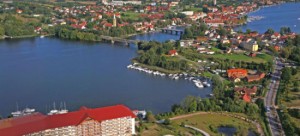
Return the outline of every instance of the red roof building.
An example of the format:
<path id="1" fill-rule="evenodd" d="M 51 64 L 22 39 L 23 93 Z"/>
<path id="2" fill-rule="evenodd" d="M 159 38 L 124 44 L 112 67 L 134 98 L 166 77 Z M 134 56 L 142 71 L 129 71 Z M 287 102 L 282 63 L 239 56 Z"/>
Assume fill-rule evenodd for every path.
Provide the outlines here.
<path id="1" fill-rule="evenodd" d="M 255 86 L 251 88 L 243 87 L 238 87 L 234 88 L 234 91 L 237 92 L 242 95 L 242 99 L 246 102 L 251 102 L 251 95 L 255 95 L 257 91 L 257 87 Z"/>
<path id="2" fill-rule="evenodd" d="M 21 117 L 5 119 L 0 121 L 0 135 L 7 136 L 34 135 L 97 135 L 130 135 L 135 134 L 135 116 L 129 108 L 123 105 L 117 105 L 115 106 L 111 106 L 100 108 L 91 109 L 84 107 L 80 108 L 80 110 L 72 112 L 62 114 L 50 115 L 44 115 L 40 113 L 35 113 L 30 115 L 26 115 Z"/>
<path id="3" fill-rule="evenodd" d="M 243 97 L 242 97 L 245 102 L 251 102 L 251 96 L 247 94 L 244 94 Z"/>
<path id="4" fill-rule="evenodd" d="M 179 55 L 178 54 L 176 50 L 171 50 L 168 52 L 168 55 L 173 56 Z"/>
<path id="5" fill-rule="evenodd" d="M 249 55 L 251 57 L 256 57 L 256 53 L 251 52 Z"/>
<path id="6" fill-rule="evenodd" d="M 254 75 L 248 75 L 247 78 L 248 83 L 249 82 L 258 81 L 264 78 L 265 77 L 265 73 L 262 73 L 260 72 Z"/>
<path id="7" fill-rule="evenodd" d="M 281 48 L 279 47 L 281 46 L 275 45 L 274 48 L 277 52 L 280 51 Z"/>
<path id="8" fill-rule="evenodd" d="M 241 94 L 244 94 L 255 95 L 257 91 L 257 87 L 255 86 L 251 88 L 243 87 L 235 87 L 234 90 L 235 91 Z"/>
<path id="9" fill-rule="evenodd" d="M 15 11 L 19 14 L 20 14 L 24 11 L 19 9 L 18 9 Z"/>
<path id="10" fill-rule="evenodd" d="M 242 78 L 247 77 L 248 73 L 246 69 L 231 69 L 227 70 L 228 77 L 231 78 L 235 79 L 238 78 Z"/>

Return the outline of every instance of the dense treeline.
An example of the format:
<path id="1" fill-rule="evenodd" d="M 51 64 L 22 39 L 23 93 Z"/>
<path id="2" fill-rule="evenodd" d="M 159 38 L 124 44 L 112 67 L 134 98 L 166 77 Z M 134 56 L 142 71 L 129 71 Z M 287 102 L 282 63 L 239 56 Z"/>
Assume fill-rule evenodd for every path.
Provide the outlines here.
<path id="1" fill-rule="evenodd" d="M 282 83 L 280 84 L 278 93 L 277 98 L 277 102 L 285 101 L 289 101 L 291 99 L 288 94 L 291 92 L 289 91 L 299 91 L 299 82 L 295 81 L 297 82 L 292 83 L 292 79 L 293 76 L 297 75 L 297 70 L 298 69 L 285 67 L 285 68 L 282 69 L 281 81 Z M 281 110 L 284 112 L 279 112 L 279 114 L 282 124 L 284 130 L 286 135 L 293 135 L 300 134 L 300 127 L 295 124 L 292 120 L 292 116 L 299 119 L 300 117 L 300 110 L 296 109 L 291 109 L 287 110 L 286 111 L 285 106 L 281 105 Z M 290 86 L 292 84 L 294 89 L 293 88 L 292 90 Z"/>
<path id="2" fill-rule="evenodd" d="M 299 34 L 293 39 L 288 39 L 286 43 L 287 45 L 286 47 L 281 50 L 281 57 L 295 61 L 298 63 L 300 63 L 300 36 Z"/>
<path id="3" fill-rule="evenodd" d="M 39 23 L 35 22 L 23 22 L 22 20 L 18 19 L 14 16 L 10 14 L 4 14 L 0 19 L 0 36 L 6 35 L 7 36 L 13 36 L 11 37 L 17 36 L 32 35 L 36 34 L 34 32 L 34 29 L 35 27 L 40 25 Z"/>
<path id="4" fill-rule="evenodd" d="M 55 31 L 55 35 L 60 38 L 68 39 L 73 40 L 78 40 L 95 41 L 99 41 L 101 40 L 100 36 L 103 35 L 115 37 L 118 37 L 134 33 L 135 31 L 135 29 L 131 26 L 117 27 L 113 27 L 113 28 L 101 31 L 89 30 L 81 30 L 75 29 L 69 26 L 58 26 Z"/>
<path id="5" fill-rule="evenodd" d="M 280 112 L 279 115 L 281 119 L 283 129 L 284 129 L 286 135 L 291 136 L 299 136 L 300 132 L 300 130 L 299 126 L 297 126 L 294 122 L 293 124 L 292 119 L 289 113 L 287 112 Z"/>
<path id="6" fill-rule="evenodd" d="M 198 36 L 205 36 L 205 31 L 208 30 L 208 26 L 207 28 L 206 24 L 202 23 L 198 26 L 199 25 L 193 25 L 190 27 L 185 28 L 184 34 L 181 37 L 181 39 L 192 39 Z"/>
<path id="7" fill-rule="evenodd" d="M 283 101 L 288 101 L 292 100 L 290 96 L 289 98 L 289 93 L 292 91 L 300 91 L 299 88 L 299 83 L 298 81 L 292 82 L 292 77 L 297 75 L 297 69 L 295 68 L 290 68 L 286 67 L 281 70 L 282 71 L 281 80 L 282 84 L 281 82 L 279 89 L 279 93 L 277 97 L 278 101 L 278 102 Z"/>
<path id="8" fill-rule="evenodd" d="M 33 3 L 32 1 L 30 2 L 20 2 L 20 1 L 18 2 L 16 1 L 12 3 L 7 5 L 7 6 L 11 6 L 15 8 L 15 9 L 19 9 L 23 11 L 23 13 L 31 15 L 32 14 L 47 14 L 51 13 L 51 9 L 49 7 L 41 6 L 41 4 L 37 3 Z M 14 13 L 17 11 L 13 10 L 4 10 L 4 8 L 1 8 L 0 11 L 0 13 Z"/>
<path id="9" fill-rule="evenodd" d="M 188 66 L 186 60 L 182 60 L 176 57 L 172 57 L 165 55 L 169 53 L 167 52 L 175 48 L 174 43 L 172 42 L 167 42 L 163 43 L 155 42 L 151 41 L 151 42 L 139 44 L 138 47 L 141 53 L 136 59 L 138 62 L 149 65 L 154 66 L 162 67 L 162 68 L 170 70 L 186 70 Z"/>
<path id="10" fill-rule="evenodd" d="M 258 117 L 259 109 L 257 105 L 253 103 L 247 103 L 241 100 L 238 96 L 232 95 L 232 91 L 226 91 L 225 86 L 226 86 L 218 75 L 216 75 L 212 77 L 213 87 L 213 91 L 214 95 L 212 98 L 208 98 L 202 99 L 200 97 L 192 96 L 188 96 L 180 103 L 182 104 L 176 104 L 172 106 L 172 111 L 171 113 L 163 114 L 159 115 L 158 118 L 164 118 L 164 116 L 170 116 L 182 114 L 191 112 L 200 111 L 224 111 L 233 112 L 244 113 L 248 115 L 252 118 L 254 119 L 258 119 Z"/>
<path id="11" fill-rule="evenodd" d="M 86 32 L 81 32 L 75 29 L 73 29 L 69 27 L 57 27 L 55 31 L 55 35 L 60 38 L 74 40 L 80 40 L 91 41 L 95 41 L 100 40 L 100 37 L 92 33 Z"/>

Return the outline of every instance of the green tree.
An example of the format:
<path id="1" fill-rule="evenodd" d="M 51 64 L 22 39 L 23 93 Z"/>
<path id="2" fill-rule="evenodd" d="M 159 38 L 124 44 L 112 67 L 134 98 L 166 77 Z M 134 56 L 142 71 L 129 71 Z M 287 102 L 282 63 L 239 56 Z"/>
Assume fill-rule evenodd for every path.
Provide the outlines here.
<path id="1" fill-rule="evenodd" d="M 182 39 L 188 39 L 193 38 L 193 34 L 190 28 L 186 28 L 183 35 L 182 34 Z"/>
<path id="2" fill-rule="evenodd" d="M 197 110 L 197 98 L 193 96 L 187 96 L 182 102 L 181 104 L 182 106 L 185 110 L 185 111 L 189 112 L 193 112 Z"/>
<path id="3" fill-rule="evenodd" d="M 282 71 L 281 79 L 285 81 L 283 82 L 289 82 L 292 76 L 291 71 L 291 69 L 289 68 L 283 68 Z"/>
<path id="4" fill-rule="evenodd" d="M 265 33 L 266 34 L 270 34 L 270 35 L 274 34 L 275 31 L 273 29 L 269 28 Z"/>
<path id="5" fill-rule="evenodd" d="M 153 123 L 156 121 L 155 117 L 151 111 L 147 111 L 146 118 L 147 121 Z"/>
<path id="6" fill-rule="evenodd" d="M 171 124 L 171 120 L 168 118 L 164 120 L 164 125 L 170 125 Z"/>
<path id="7" fill-rule="evenodd" d="M 4 28 L 0 26 L 0 36 L 4 36 L 5 32 Z"/>

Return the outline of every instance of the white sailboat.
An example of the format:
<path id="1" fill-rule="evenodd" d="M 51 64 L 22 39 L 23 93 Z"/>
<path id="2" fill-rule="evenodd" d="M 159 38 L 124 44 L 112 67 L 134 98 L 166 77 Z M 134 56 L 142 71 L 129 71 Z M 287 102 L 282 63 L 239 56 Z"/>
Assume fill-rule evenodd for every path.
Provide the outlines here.
<path id="1" fill-rule="evenodd" d="M 22 115 L 22 112 L 19 110 L 18 103 L 16 103 L 16 108 L 17 108 L 15 112 L 11 112 L 11 113 L 13 117 L 17 117 Z"/>

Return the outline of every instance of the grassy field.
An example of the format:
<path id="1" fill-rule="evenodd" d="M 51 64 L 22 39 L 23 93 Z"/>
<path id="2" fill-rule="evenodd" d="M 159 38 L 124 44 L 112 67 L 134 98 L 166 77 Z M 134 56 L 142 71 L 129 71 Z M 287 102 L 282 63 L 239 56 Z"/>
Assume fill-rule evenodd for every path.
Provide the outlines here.
<path id="1" fill-rule="evenodd" d="M 265 54 L 258 54 L 257 57 L 250 57 L 243 54 L 214 54 L 216 55 L 211 55 L 208 57 L 222 59 L 227 59 L 235 61 L 236 61 L 253 62 L 251 61 L 255 62 L 260 63 L 265 63 L 271 60 L 272 60 L 273 57 L 269 55 Z"/>
<path id="2" fill-rule="evenodd" d="M 125 14 L 121 16 L 123 17 L 122 18 L 126 19 L 137 20 L 140 18 L 140 14 L 139 13 L 131 12 L 125 12 L 121 14 Z"/>
<path id="3" fill-rule="evenodd" d="M 231 117 L 218 114 L 202 114 L 200 115 L 195 115 L 178 119 L 171 121 L 171 124 L 167 126 L 166 125 L 148 124 L 147 125 L 147 130 L 144 130 L 141 134 L 141 135 L 150 136 L 157 136 L 170 134 L 173 135 L 195 135 L 200 134 L 191 129 L 182 127 L 181 124 L 183 124 L 190 125 L 203 130 L 210 134 L 211 135 L 220 135 L 216 131 L 219 126 L 232 126 L 238 129 L 237 130 L 238 135 L 243 135 L 248 134 L 248 130 L 251 129 L 255 130 L 255 126 L 253 124 L 246 122 L 242 120 Z M 241 115 L 244 116 L 246 115 Z"/>
<path id="4" fill-rule="evenodd" d="M 199 128 L 207 132 L 212 135 L 216 135 L 218 134 L 214 131 L 216 130 L 218 126 L 232 126 L 237 128 L 240 134 L 247 134 L 249 128 L 254 128 L 253 124 L 245 122 L 245 121 L 231 117 L 227 116 L 223 116 L 216 114 L 204 114 L 206 115 L 202 115 L 185 118 L 174 121 L 176 124 L 180 124 L 182 123 L 194 126 L 195 127 Z"/>
<path id="5" fill-rule="evenodd" d="M 300 107 L 300 92 L 293 91 L 291 90 L 288 96 L 290 99 L 290 101 L 287 101 L 283 102 L 286 106 L 291 107 Z M 300 70 L 299 68 L 297 74 L 292 77 L 291 84 L 289 84 L 289 88 L 293 89 L 295 88 L 293 84 L 293 83 L 298 82 L 300 82 Z M 297 87 L 300 88 L 300 86 Z"/>
<path id="6" fill-rule="evenodd" d="M 189 11 L 200 12 L 202 11 L 202 8 L 190 7 L 185 7 L 187 8 L 183 10 Z"/>
<path id="7" fill-rule="evenodd" d="M 300 119 L 293 117 L 292 116 L 292 120 L 296 125 L 297 126 L 300 128 Z"/>
<path id="8" fill-rule="evenodd" d="M 38 22 L 40 21 L 36 18 L 31 18 L 23 17 L 20 15 L 16 14 L 12 15 L 17 19 L 22 21 L 23 22 Z M 0 19 L 2 19 L 7 15 L 9 14 L 1 14 L 0 17 Z"/>

